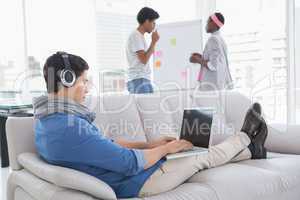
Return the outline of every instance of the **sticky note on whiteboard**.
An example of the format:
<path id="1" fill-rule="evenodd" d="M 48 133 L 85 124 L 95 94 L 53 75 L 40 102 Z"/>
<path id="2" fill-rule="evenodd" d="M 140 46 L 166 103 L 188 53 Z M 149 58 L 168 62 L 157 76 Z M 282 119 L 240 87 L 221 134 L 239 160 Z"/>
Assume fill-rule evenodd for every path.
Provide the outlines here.
<path id="1" fill-rule="evenodd" d="M 154 64 L 154 67 L 158 69 L 161 67 L 161 61 L 160 60 L 156 60 Z"/>
<path id="2" fill-rule="evenodd" d="M 160 58 L 164 55 L 163 54 L 162 51 L 155 51 L 154 54 L 155 57 Z"/>
<path id="3" fill-rule="evenodd" d="M 177 42 L 176 38 L 171 38 L 170 41 L 171 46 L 176 46 Z"/>

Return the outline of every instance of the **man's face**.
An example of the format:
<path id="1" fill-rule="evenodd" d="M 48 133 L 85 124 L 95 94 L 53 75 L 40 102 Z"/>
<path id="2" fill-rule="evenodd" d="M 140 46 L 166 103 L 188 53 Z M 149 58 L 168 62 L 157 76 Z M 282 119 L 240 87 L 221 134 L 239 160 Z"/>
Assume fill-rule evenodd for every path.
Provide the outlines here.
<path id="1" fill-rule="evenodd" d="M 212 21 L 210 17 L 209 17 L 207 21 L 206 30 L 207 33 L 213 33 L 216 29 L 217 28 L 214 22 Z"/>
<path id="2" fill-rule="evenodd" d="M 144 24 L 142 25 L 144 26 L 147 33 L 149 33 L 153 32 L 156 26 L 156 20 L 153 20 L 149 21 L 151 20 L 146 20 Z"/>
<path id="3" fill-rule="evenodd" d="M 68 88 L 68 96 L 72 98 L 72 99 L 78 103 L 83 103 L 85 99 L 86 95 L 88 92 L 88 83 L 89 85 L 87 71 L 86 69 L 82 74 L 82 75 L 77 78 L 75 83 L 73 87 Z"/>

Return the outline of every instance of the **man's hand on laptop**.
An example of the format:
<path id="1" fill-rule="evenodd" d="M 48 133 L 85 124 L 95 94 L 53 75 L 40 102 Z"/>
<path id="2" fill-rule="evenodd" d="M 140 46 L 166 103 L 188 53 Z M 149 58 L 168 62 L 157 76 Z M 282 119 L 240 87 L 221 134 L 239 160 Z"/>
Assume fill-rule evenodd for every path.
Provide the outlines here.
<path id="1" fill-rule="evenodd" d="M 173 141 L 172 141 L 166 144 L 166 146 L 168 154 L 177 153 L 181 151 L 188 150 L 192 149 L 193 148 L 193 144 L 191 142 L 184 140 L 175 140 Z"/>
<path id="2" fill-rule="evenodd" d="M 160 159 L 164 157 L 168 154 L 176 153 L 184 150 L 188 150 L 192 148 L 193 147 L 192 143 L 189 142 L 185 140 L 172 140 L 172 141 L 154 148 L 148 149 L 143 150 L 144 154 L 144 157 L 146 161 L 146 163 L 144 167 L 144 169 L 148 169 L 149 168 L 159 161 Z"/>
<path id="3" fill-rule="evenodd" d="M 167 136 L 163 136 L 165 137 L 161 137 L 155 140 L 148 142 L 148 148 L 154 148 L 159 146 L 164 145 L 172 141 L 176 140 L 176 138 Z"/>

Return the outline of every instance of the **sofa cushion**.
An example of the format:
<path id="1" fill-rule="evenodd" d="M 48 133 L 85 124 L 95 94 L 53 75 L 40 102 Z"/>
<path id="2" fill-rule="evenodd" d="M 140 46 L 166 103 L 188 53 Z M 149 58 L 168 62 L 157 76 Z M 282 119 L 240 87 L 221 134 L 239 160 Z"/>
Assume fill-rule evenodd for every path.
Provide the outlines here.
<path id="1" fill-rule="evenodd" d="M 242 126 L 244 119 L 246 113 L 251 104 L 251 99 L 248 98 L 240 93 L 236 91 L 225 91 L 222 98 L 225 106 L 225 112 L 227 123 L 231 123 L 229 124 L 236 128 L 234 129 L 236 130 L 240 130 Z"/>
<path id="2" fill-rule="evenodd" d="M 280 155 L 269 154 L 267 160 L 249 160 L 241 162 L 228 164 L 220 167 L 202 171 L 194 175 L 189 181 L 190 182 L 205 183 L 215 191 L 217 192 L 217 196 L 221 199 L 227 200 L 236 199 L 254 200 L 257 199 L 263 200 L 270 199 L 279 200 L 288 199 L 297 199 L 300 195 L 299 186 L 300 188 L 300 173 L 299 169 L 300 161 L 300 156 Z"/>
<path id="3" fill-rule="evenodd" d="M 18 187 L 17 187 L 15 191 L 15 199 L 30 200 L 37 200 L 35 199 L 31 196 L 29 195 L 31 194 L 26 193 L 22 188 Z"/>
<path id="4" fill-rule="evenodd" d="M 148 200 L 198 200 L 219 200 L 219 199 L 216 194 L 216 192 L 209 187 L 204 183 L 186 183 L 181 185 L 174 189 L 174 190 L 157 195 L 145 198 L 143 199 Z"/>
<path id="5" fill-rule="evenodd" d="M 275 153 L 269 153 L 268 157 L 270 157 L 266 160 L 249 160 L 241 162 L 240 164 L 243 165 L 251 166 L 259 169 L 263 169 L 275 173 L 280 177 L 282 184 L 283 188 L 288 190 L 289 188 L 298 187 L 300 186 L 300 172 L 299 168 L 300 164 L 300 156 L 298 155 L 283 154 Z"/>
<path id="6" fill-rule="evenodd" d="M 193 107 L 200 107 L 198 108 L 205 107 L 212 107 L 215 111 L 213 117 L 212 130 L 211 128 L 213 134 L 232 134 L 236 132 L 235 128 L 233 124 L 226 120 L 226 104 L 224 98 L 224 93 L 222 93 L 218 91 L 208 92 L 204 92 L 200 91 L 198 92 L 194 92 L 192 97 Z"/>
<path id="7" fill-rule="evenodd" d="M 191 95 L 191 91 L 187 90 L 188 91 L 173 91 L 161 93 L 162 98 L 166 101 L 168 102 L 169 107 L 172 112 L 172 117 L 175 123 L 179 125 L 178 133 L 179 135 L 182 123 L 184 109 L 193 107 L 192 102 Z"/>
<path id="8" fill-rule="evenodd" d="M 150 95 L 137 95 L 136 98 L 137 105 L 146 136 L 147 140 L 150 141 L 155 139 L 158 137 L 167 135 L 176 137 L 178 134 L 179 124 L 175 123 L 172 117 L 172 111 L 169 106 L 168 102 L 158 93 L 155 93 Z"/>
<path id="9" fill-rule="evenodd" d="M 72 189 L 81 191 L 92 195 L 101 199 L 116 199 L 116 196 L 114 192 L 107 184 L 100 180 L 94 177 L 76 170 L 71 169 L 53 165 L 51 165 L 43 161 L 37 154 L 31 153 L 24 153 L 18 156 L 18 160 L 21 165 L 27 170 L 38 177 L 56 185 L 59 186 Z"/>
<path id="10" fill-rule="evenodd" d="M 135 100 L 134 95 L 112 95 L 108 96 L 99 96 L 99 102 L 95 109 L 97 118 L 96 116 L 95 122 L 98 127 L 102 130 L 107 137 L 114 139 L 121 138 L 130 140 L 135 141 L 146 141 L 145 133 L 143 128 L 137 108 Z"/>

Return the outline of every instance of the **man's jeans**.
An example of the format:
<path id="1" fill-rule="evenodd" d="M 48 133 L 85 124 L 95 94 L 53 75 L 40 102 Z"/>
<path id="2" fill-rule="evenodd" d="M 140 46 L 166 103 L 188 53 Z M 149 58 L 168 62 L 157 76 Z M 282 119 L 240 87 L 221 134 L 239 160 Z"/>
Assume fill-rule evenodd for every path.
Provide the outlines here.
<path id="1" fill-rule="evenodd" d="M 129 93 L 134 94 L 152 93 L 153 93 L 153 87 L 150 80 L 143 78 L 139 78 L 141 79 L 136 79 L 132 80 L 127 83 L 127 86 Z"/>

